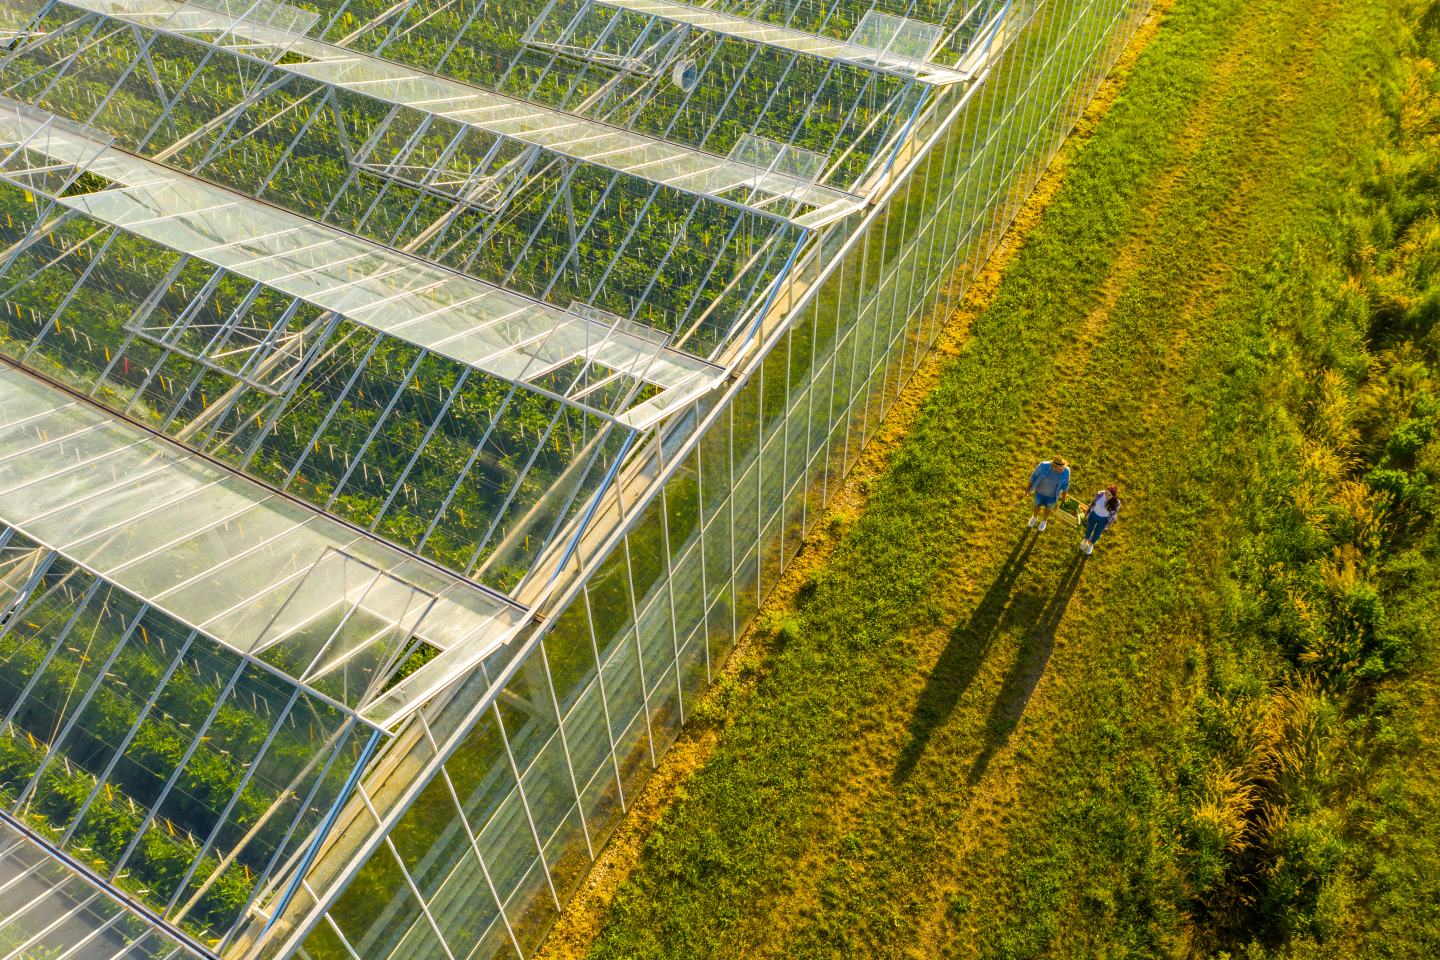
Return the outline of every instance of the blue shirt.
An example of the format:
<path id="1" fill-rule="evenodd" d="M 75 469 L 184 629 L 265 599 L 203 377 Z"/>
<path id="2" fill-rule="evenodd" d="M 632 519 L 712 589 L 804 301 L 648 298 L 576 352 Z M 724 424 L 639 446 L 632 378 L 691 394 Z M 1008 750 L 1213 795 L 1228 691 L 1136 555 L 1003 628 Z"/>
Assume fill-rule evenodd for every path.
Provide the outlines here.
<path id="1" fill-rule="evenodd" d="M 1029 486 L 1034 493 L 1044 496 L 1060 496 L 1068 491 L 1070 476 L 1069 466 L 1061 470 L 1056 470 L 1050 461 L 1044 461 L 1037 465 L 1030 477 Z"/>

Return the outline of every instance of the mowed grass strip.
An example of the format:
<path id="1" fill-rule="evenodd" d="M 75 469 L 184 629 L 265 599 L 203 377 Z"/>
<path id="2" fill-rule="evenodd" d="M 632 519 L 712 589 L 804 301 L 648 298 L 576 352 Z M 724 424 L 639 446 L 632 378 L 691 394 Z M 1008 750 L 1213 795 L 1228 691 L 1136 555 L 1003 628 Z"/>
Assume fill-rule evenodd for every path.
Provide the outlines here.
<path id="1" fill-rule="evenodd" d="M 1265 430 L 1269 294 L 1279 282 L 1276 249 L 1321 232 L 1377 110 L 1376 78 L 1391 50 L 1392 10 L 1382 2 L 1177 0 L 1126 87 L 1071 168 L 1062 188 L 833 558 L 786 621 L 753 683 L 720 685 L 708 713 L 726 718 L 714 751 L 649 838 L 638 871 L 617 895 L 594 956 L 1152 956 L 1186 951 L 1189 934 L 1175 833 L 1176 782 L 1187 749 L 1180 722 L 1192 697 L 1195 665 L 1214 641 L 1205 602 L 1225 573 L 1232 516 L 1253 474 L 1257 431 Z M 1090 562 L 1079 561 L 1070 530 L 1024 536 L 1018 499 L 1028 465 L 1055 450 L 1073 457 L 1081 495 L 1115 478 L 1128 494 L 1123 525 Z"/>
<path id="2" fill-rule="evenodd" d="M 896 639 L 944 623 L 948 615 L 935 592 L 961 552 L 963 519 L 991 515 L 997 493 L 1011 514 L 1022 478 L 1009 477 L 1012 442 L 1046 388 L 1045 375 L 1070 335 L 1060 309 L 1074 317 L 1100 301 L 1107 268 L 1119 256 L 1145 192 L 1184 153 L 1180 132 L 1199 104 L 1211 71 L 1240 25 L 1238 1 L 1222 11 L 1203 11 L 1184 32 L 1167 26 L 1069 175 L 1047 218 L 1030 240 L 925 417 L 815 589 L 793 640 L 778 654 L 759 688 L 723 687 L 715 692 L 728 719 L 719 749 L 648 843 L 644 867 L 616 906 L 599 953 L 621 956 L 645 948 L 737 954 L 738 944 L 717 937 L 745 919 L 772 920 L 756 901 L 807 881 L 793 870 L 794 861 L 826 838 L 815 822 L 829 819 L 834 801 L 857 786 L 849 760 L 873 720 L 866 708 L 923 675 L 915 651 Z M 744 949 L 760 949 L 766 940 L 744 939 Z"/>

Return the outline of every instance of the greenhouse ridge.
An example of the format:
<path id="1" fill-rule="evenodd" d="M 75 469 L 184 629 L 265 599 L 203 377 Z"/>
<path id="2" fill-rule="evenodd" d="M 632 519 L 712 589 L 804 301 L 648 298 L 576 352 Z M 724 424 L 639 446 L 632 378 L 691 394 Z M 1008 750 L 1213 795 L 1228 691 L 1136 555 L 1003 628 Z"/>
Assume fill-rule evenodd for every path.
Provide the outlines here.
<path id="1" fill-rule="evenodd" d="M 66 192 L 53 199 L 71 209 L 294 296 L 313 305 L 516 383 L 580 357 L 664 389 L 694 387 L 711 368 L 656 341 L 561 311 L 271 207 L 260 202 L 120 152 L 105 141 L 34 119 L 17 110 L 9 118 L 0 100 L 0 140 L 21 155 L 38 155 L 41 165 L 66 165 L 105 180 L 106 188 L 87 193 Z M 11 176 L 23 184 L 34 176 L 10 159 Z"/>
<path id="2" fill-rule="evenodd" d="M 791 29 L 669 0 L 603 0 L 607 5 L 726 35 L 834 60 L 868 67 L 872 66 L 935 84 L 957 83 L 972 79 L 969 74 L 927 62 L 928 48 L 935 44 L 929 36 L 924 49 L 914 49 L 915 56 L 905 56 L 904 42 L 897 48 L 892 35 L 888 42 L 866 44 L 849 41 L 842 42 Z"/>
<path id="3" fill-rule="evenodd" d="M 761 208 L 778 203 L 792 202 L 811 208 L 798 219 L 807 225 L 851 208 L 857 198 L 774 170 L 706 154 L 593 121 L 545 109 L 355 51 L 311 39 L 300 33 L 259 24 L 219 11 L 161 0 L 75 0 L 74 6 L 240 52 L 269 63 L 279 62 L 284 70 L 399 106 L 410 107 L 580 160 L 704 196 Z"/>
<path id="4" fill-rule="evenodd" d="M 499 645 L 517 630 L 523 609 L 466 580 L 441 575 L 382 542 L 356 535 L 339 523 L 276 494 L 83 405 L 21 371 L 0 365 L 5 401 L 0 410 L 0 475 L 7 481 L 0 505 L 12 533 L 35 541 L 252 661 L 351 713 L 374 701 L 374 685 L 410 639 L 418 639 L 443 653 L 467 644 Z M 303 625 L 334 605 L 356 611 L 319 646 Z"/>
<path id="5" fill-rule="evenodd" d="M 0 956 L 358 960 L 531 956 L 780 574 L 1146 9 L 1145 0 L 719 0 L 706 6 L 669 0 L 24 0 L 0 8 L 0 473 L 0 889 L 44 904 L 0 915 Z"/>

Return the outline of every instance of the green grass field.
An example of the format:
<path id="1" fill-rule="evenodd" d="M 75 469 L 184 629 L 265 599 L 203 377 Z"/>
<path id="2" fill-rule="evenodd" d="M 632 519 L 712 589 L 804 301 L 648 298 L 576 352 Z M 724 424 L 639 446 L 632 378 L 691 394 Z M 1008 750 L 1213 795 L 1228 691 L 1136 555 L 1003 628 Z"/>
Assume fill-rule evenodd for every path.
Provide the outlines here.
<path id="1" fill-rule="evenodd" d="M 1430 57 L 1440 53 L 1440 13 L 1419 0 L 1175 0 L 1103 119 L 1071 159 L 1062 185 L 853 521 L 792 608 L 766 611 L 769 633 L 711 695 L 714 749 L 681 786 L 585 948 L 593 957 L 1433 957 L 1440 953 L 1440 673 L 1440 548 L 1433 522 L 1440 482 L 1440 219 L 1440 81 Z M 1126 499 L 1120 525 L 1086 562 L 1069 523 L 1027 536 L 1020 494 L 1030 466 L 1055 451 L 1072 459 L 1080 498 L 1116 481 Z"/>

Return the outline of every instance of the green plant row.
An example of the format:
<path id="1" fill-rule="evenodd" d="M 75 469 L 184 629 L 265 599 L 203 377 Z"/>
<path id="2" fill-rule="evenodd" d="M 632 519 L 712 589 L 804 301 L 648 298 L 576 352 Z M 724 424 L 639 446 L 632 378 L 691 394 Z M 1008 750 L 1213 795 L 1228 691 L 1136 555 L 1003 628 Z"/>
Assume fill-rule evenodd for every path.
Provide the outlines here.
<path id="1" fill-rule="evenodd" d="M 21 812 L 56 841 L 72 830 L 66 849 L 105 875 L 118 869 L 121 884 L 163 912 L 213 833 L 215 838 L 177 903 L 185 903 L 220 867 L 220 859 L 234 849 L 236 856 L 191 911 L 187 923 L 198 932 L 224 931 L 235 918 L 297 817 L 310 824 L 338 787 L 345 771 L 331 771 L 308 809 L 300 806 L 325 769 L 312 761 L 344 720 L 332 708 L 304 695 L 286 712 L 292 694 L 252 666 L 231 684 L 240 660 L 202 637 L 186 645 L 187 630 L 110 587 L 92 590 L 93 579 L 58 559 L 26 603 L 11 615 L 9 630 L 0 639 L 0 697 L 13 715 L 0 740 L 0 791 L 13 805 L 50 753 L 49 762 Z M 155 813 L 133 853 L 125 855 L 153 808 Z M 98 790 L 96 776 L 114 766 Z"/>
<path id="2" fill-rule="evenodd" d="M 175 833 L 172 822 L 158 818 L 149 823 L 117 882 L 121 888 L 154 907 L 162 909 L 198 856 L 202 845 L 191 834 Z M 144 823 L 145 811 L 124 799 L 117 802 L 102 788 L 101 795 L 86 808 L 86 819 L 72 839 L 71 852 L 102 874 L 123 854 Z M 57 840 L 95 788 L 96 778 L 81 770 L 65 766 L 63 761 L 51 763 L 45 770 L 27 818 L 31 826 Z M 194 934 L 212 942 L 237 918 L 251 894 L 253 879 L 244 866 L 234 862 L 221 875 L 181 925 Z M 28 783 L 45 756 L 43 747 L 34 747 L 8 733 L 0 734 L 0 783 Z M 202 879 L 219 868 L 219 859 L 207 854 L 196 874 Z M 10 793 L 0 786 L 1 796 Z"/>
<path id="3" fill-rule="evenodd" d="M 930 55 L 931 61 L 952 63 L 967 51 L 969 43 L 995 12 L 1006 4 L 1003 0 L 877 0 L 873 2 L 826 2 L 822 0 L 721 0 L 715 8 L 738 15 L 838 39 L 848 39 L 869 11 L 944 27 L 957 33 Z"/>
<path id="4" fill-rule="evenodd" d="M 680 55 L 697 65 L 698 81 L 687 95 L 664 72 L 653 80 L 641 75 L 628 75 L 599 100 L 591 99 L 615 78 L 614 70 L 579 58 L 561 57 L 522 42 L 547 5 L 539 1 L 457 3 L 437 9 L 407 6 L 398 11 L 381 0 L 308 0 L 297 5 L 321 13 L 325 38 L 499 92 L 572 111 L 724 156 L 745 133 L 790 144 L 836 160 L 828 182 L 849 187 L 870 166 L 876 153 L 903 122 L 904 106 L 912 104 L 915 90 L 905 79 L 717 34 L 692 31 L 680 40 Z M 640 14 L 576 0 L 566 0 L 551 7 L 533 37 L 615 57 L 642 52 L 665 36 L 673 24 Z"/>
<path id="5" fill-rule="evenodd" d="M 243 358 L 200 363 L 169 347 L 173 345 L 199 357 L 238 313 L 251 328 L 296 333 L 321 321 L 318 311 L 234 277 L 190 259 L 157 299 L 153 298 L 179 257 L 146 241 L 83 219 L 67 224 L 20 255 L 0 283 L 15 287 L 0 308 L 0 351 L 91 393 L 103 403 L 176 434 L 218 401 L 235 401 L 190 442 L 273 484 L 466 574 L 485 561 L 508 527 L 553 486 L 604 426 L 597 418 L 389 337 L 341 322 L 290 397 L 278 397 L 237 380 Z M 22 238 L 37 216 L 35 201 L 16 188 L 0 187 L 0 233 L 8 243 Z M 491 582 L 508 586 L 524 571 L 524 558 L 540 548 L 546 529 L 536 528 L 532 543 L 504 568 L 486 572 Z M 571 480 L 583 500 L 620 439 L 613 430 L 590 474 Z M 149 334 L 136 334 L 135 314 Z"/>
<path id="6" fill-rule="evenodd" d="M 249 106 L 228 136 L 223 129 L 201 137 L 169 161 L 225 186 L 421 256 L 562 307 L 578 300 L 672 333 L 685 333 L 703 313 L 706 317 L 688 346 L 707 353 L 722 341 L 753 295 L 766 287 L 804 233 L 779 221 L 596 167 L 544 155 L 526 162 L 515 142 L 498 147 L 495 136 L 407 109 L 390 117 L 390 105 L 341 90 L 328 105 L 320 84 L 293 76 L 285 86 Z M 141 46 L 129 31 L 114 32 L 95 42 L 81 31 L 57 37 L 6 67 L 14 93 L 54 112 L 114 134 L 125 147 L 155 153 L 199 128 L 272 78 L 259 66 L 195 42 L 160 35 L 150 48 L 156 71 L 135 67 Z M 497 192 L 523 182 L 498 211 L 459 202 L 467 178 L 503 172 Z M 426 191 L 409 184 L 433 167 L 441 184 Z M 405 180 L 378 171 L 406 167 Z M 448 217 L 443 230 L 423 236 L 434 223 Z M 67 64 L 57 84 L 52 67 Z"/>

